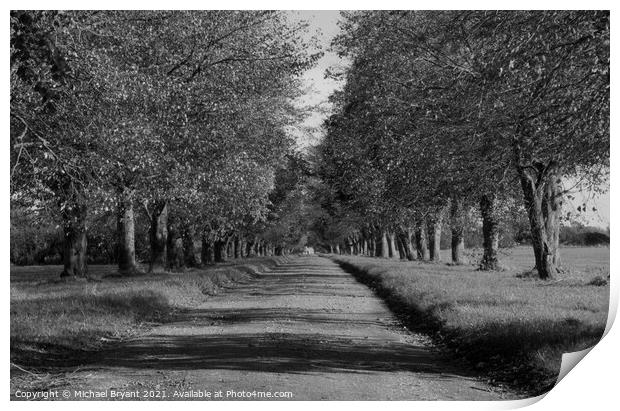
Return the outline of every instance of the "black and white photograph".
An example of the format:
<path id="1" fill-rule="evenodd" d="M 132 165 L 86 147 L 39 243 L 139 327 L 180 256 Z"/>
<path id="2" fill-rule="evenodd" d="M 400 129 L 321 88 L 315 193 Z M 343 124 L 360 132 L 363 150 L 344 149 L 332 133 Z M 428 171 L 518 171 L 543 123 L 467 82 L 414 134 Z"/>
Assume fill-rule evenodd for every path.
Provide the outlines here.
<path id="1" fill-rule="evenodd" d="M 5 282 L 10 299 L 10 391 L 6 401 L 487 401 L 504 403 L 543 397 L 609 332 L 618 305 L 611 286 L 610 9 L 465 10 L 424 8 L 434 4 L 406 4 L 412 9 L 379 9 L 368 2 L 358 9 L 311 10 L 272 9 L 267 3 L 227 10 L 151 5 L 127 4 L 125 10 L 73 9 L 52 2 L 37 10 L 13 1 L 10 7 L 10 107 L 4 117 L 11 136 L 5 148 L 10 176 L 5 192 L 6 247 L 10 252 L 10 276 Z M 578 377 L 593 381 L 608 377 L 595 373 Z"/>

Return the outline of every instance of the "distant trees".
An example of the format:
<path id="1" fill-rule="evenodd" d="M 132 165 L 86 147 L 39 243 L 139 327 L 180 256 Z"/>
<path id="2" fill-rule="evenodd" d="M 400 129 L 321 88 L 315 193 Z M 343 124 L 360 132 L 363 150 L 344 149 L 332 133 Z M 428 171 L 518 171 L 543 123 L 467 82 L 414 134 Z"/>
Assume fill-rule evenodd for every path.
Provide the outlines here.
<path id="1" fill-rule="evenodd" d="M 443 222 L 450 222 L 453 237 L 452 260 L 460 263 L 462 217 L 468 208 L 478 203 L 483 221 L 484 253 L 480 268 L 497 269 L 499 215 L 502 201 L 521 196 L 528 214 L 537 270 L 542 279 L 555 275 L 559 261 L 558 244 L 562 202 L 569 189 L 561 184 L 569 176 L 596 186 L 606 177 L 609 164 L 609 13 L 572 11 L 524 12 L 458 11 L 424 12 L 344 12 L 343 34 L 334 42 L 338 52 L 352 61 L 344 91 L 334 96 L 337 109 L 326 125 L 328 135 L 321 146 L 323 178 L 349 213 L 354 212 L 382 232 L 401 231 L 405 245 L 413 227 L 422 258 L 427 243 L 431 260 L 439 258 L 438 240 Z M 391 249 L 389 240 L 380 242 Z"/>
<path id="2" fill-rule="evenodd" d="M 589 227 L 579 224 L 574 224 L 571 226 L 563 226 L 560 231 L 559 238 L 560 243 L 577 246 L 590 246 L 609 245 L 610 241 L 609 232 L 599 228 L 593 227 Z"/>
<path id="3" fill-rule="evenodd" d="M 86 276 L 87 218 L 90 213 L 106 213 L 116 208 L 119 271 L 131 275 L 136 269 L 135 244 L 135 212 L 146 212 L 150 226 L 150 271 L 156 271 L 243 255 L 240 245 L 242 234 L 266 219 L 274 175 L 293 145 L 285 130 L 299 115 L 291 100 L 299 94 L 297 77 L 314 63 L 319 55 L 310 55 L 303 37 L 304 23 L 291 24 L 281 12 L 178 11 L 13 11 L 11 15 L 11 198 L 57 210 L 62 215 L 65 248 L 63 276 Z"/>

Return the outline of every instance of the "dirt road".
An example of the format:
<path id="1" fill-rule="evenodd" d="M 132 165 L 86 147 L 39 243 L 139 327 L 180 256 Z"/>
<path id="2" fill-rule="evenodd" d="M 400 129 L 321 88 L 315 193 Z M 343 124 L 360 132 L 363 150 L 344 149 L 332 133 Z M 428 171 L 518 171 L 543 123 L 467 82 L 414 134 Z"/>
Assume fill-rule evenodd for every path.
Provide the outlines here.
<path id="1" fill-rule="evenodd" d="M 204 399 L 208 392 L 212 400 L 220 391 L 223 399 L 243 399 L 238 396 L 256 392 L 246 399 L 256 399 L 269 395 L 290 396 L 295 400 L 500 400 L 503 395 L 478 380 L 465 370 L 452 364 L 423 337 L 404 330 L 379 298 L 330 260 L 318 257 L 299 257 L 261 276 L 238 285 L 209 300 L 194 310 L 183 314 L 174 322 L 155 328 L 145 336 L 105 352 L 95 364 L 74 374 L 71 397 L 74 390 L 109 390 L 158 396 L 166 395 L 166 399 Z M 229 392 L 244 393 L 234 396 Z"/>

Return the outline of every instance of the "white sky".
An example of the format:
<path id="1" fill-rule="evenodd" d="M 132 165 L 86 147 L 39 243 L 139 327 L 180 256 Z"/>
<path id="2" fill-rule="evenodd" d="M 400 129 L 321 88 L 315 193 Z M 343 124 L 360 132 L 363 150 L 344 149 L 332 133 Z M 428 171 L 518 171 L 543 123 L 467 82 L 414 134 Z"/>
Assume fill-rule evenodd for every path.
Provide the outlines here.
<path id="1" fill-rule="evenodd" d="M 610 223 L 610 198 L 609 185 L 606 186 L 607 192 L 604 194 L 599 196 L 586 192 L 581 192 L 573 194 L 575 200 L 568 202 L 565 206 L 565 211 L 570 211 L 574 214 L 578 214 L 577 207 L 581 204 L 585 202 L 588 210 L 579 214 L 580 218 L 578 220 L 583 222 L 587 225 L 598 226 L 596 227 L 607 228 Z M 591 210 L 594 207 L 596 211 Z"/>
<path id="2" fill-rule="evenodd" d="M 327 101 L 330 94 L 343 85 L 331 79 L 324 79 L 325 70 L 330 67 L 345 65 L 336 54 L 329 51 L 331 41 L 339 33 L 338 21 L 341 14 L 338 10 L 297 10 L 288 12 L 291 18 L 308 21 L 310 34 L 318 34 L 319 41 L 325 54 L 314 68 L 306 72 L 302 79 L 307 89 L 305 95 L 300 99 L 299 103 L 304 106 L 318 106 L 311 110 L 311 115 L 297 130 L 293 131 L 300 147 L 317 144 L 322 134 L 320 127 L 323 121 L 327 117 L 329 108 Z M 610 224 L 610 202 L 609 185 L 607 185 L 607 194 L 597 195 L 587 192 L 574 193 L 575 200 L 568 200 L 565 206 L 565 213 L 570 211 L 573 216 L 578 216 L 577 220 L 589 225 L 605 228 Z M 578 212 L 577 207 L 585 202 L 587 206 L 586 212 Z"/>
<path id="3" fill-rule="evenodd" d="M 342 61 L 335 53 L 329 52 L 331 41 L 339 32 L 338 22 L 340 14 L 338 10 L 297 10 L 288 12 L 291 18 L 307 21 L 310 25 L 309 29 L 310 35 L 317 35 L 324 54 L 315 67 L 304 74 L 302 80 L 307 88 L 306 93 L 298 102 L 304 106 L 318 106 L 313 109 L 311 114 L 296 133 L 298 142 L 301 147 L 318 143 L 321 134 L 319 128 L 326 117 L 329 106 L 327 101 L 330 94 L 342 85 L 333 80 L 325 78 L 325 72 L 329 67 L 341 65 Z"/>

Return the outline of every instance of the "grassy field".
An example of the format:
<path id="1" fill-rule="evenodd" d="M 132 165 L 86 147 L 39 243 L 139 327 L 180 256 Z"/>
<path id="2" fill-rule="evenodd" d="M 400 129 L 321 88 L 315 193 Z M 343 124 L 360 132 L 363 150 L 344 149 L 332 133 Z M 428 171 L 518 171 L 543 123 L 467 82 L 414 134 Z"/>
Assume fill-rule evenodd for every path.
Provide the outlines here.
<path id="1" fill-rule="evenodd" d="M 89 266 L 90 279 L 66 281 L 59 279 L 60 266 L 45 266 L 11 267 L 11 309 L 10 318 L 11 362 L 21 367 L 26 366 L 46 367 L 59 363 L 66 364 L 69 358 L 79 359 L 80 354 L 87 355 L 107 342 L 131 337 L 145 328 L 167 320 L 178 310 L 194 306 L 219 290 L 276 264 L 277 258 L 245 259 L 244 260 L 202 269 L 170 274 L 146 275 L 124 278 L 115 276 L 116 266 Z"/>
<path id="2" fill-rule="evenodd" d="M 609 299 L 609 248 L 566 248 L 561 251 L 565 270 L 556 280 L 545 282 L 524 274 L 533 269 L 532 249 L 528 247 L 519 247 L 501 251 L 504 272 L 477 272 L 474 265 L 453 266 L 443 263 L 408 262 L 362 257 L 334 256 L 344 267 L 375 288 L 387 301 L 393 310 L 404 316 L 412 328 L 432 334 L 436 340 L 448 346 L 459 356 L 468 360 L 475 366 L 490 373 L 495 381 L 523 388 L 534 395 L 552 388 L 559 372 L 562 353 L 582 350 L 595 344 L 601 338 L 606 323 Z M 476 262 L 477 252 L 470 252 L 471 261 Z"/>

